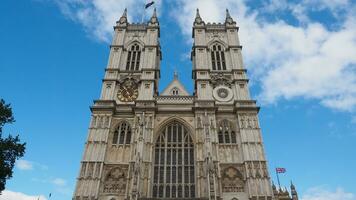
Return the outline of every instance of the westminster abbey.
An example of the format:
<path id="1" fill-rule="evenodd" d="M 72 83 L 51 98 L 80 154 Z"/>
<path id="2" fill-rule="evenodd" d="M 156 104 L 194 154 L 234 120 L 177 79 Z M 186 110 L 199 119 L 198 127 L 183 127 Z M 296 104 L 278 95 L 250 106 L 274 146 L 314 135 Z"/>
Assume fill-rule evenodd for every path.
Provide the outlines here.
<path id="1" fill-rule="evenodd" d="M 160 26 L 155 10 L 149 21 L 144 23 L 128 23 L 126 10 L 114 27 L 114 34 L 107 66 L 105 72 L 100 99 L 95 100 L 91 108 L 92 115 L 87 138 L 74 193 L 73 200 L 153 200 L 157 199 L 192 200 L 299 200 L 293 183 L 290 192 L 285 189 L 277 188 L 272 184 L 267 165 L 258 117 L 259 108 L 250 97 L 247 78 L 241 54 L 242 47 L 239 42 L 237 25 L 227 10 L 225 23 L 205 23 L 197 11 L 192 29 L 193 45 L 191 54 L 192 68 L 192 78 L 194 82 L 194 91 L 193 95 L 188 92 L 175 74 L 172 82 L 159 94 L 158 87 L 160 75 L 160 62 L 162 58 L 160 43 Z"/>

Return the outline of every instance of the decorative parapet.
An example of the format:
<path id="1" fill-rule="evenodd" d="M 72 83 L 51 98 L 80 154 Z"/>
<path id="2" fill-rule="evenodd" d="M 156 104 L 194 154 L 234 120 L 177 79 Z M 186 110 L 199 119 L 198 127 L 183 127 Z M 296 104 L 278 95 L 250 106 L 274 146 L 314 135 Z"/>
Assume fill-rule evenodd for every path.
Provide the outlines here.
<path id="1" fill-rule="evenodd" d="M 156 97 L 157 104 L 193 104 L 194 100 L 194 96 L 160 96 Z"/>

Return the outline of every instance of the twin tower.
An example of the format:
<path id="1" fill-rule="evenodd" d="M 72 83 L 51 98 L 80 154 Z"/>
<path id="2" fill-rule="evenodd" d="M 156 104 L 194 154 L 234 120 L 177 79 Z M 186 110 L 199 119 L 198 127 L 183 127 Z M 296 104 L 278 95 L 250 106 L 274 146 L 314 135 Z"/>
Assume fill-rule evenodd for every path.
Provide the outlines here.
<path id="1" fill-rule="evenodd" d="M 292 184 L 291 197 L 286 189 L 277 189 L 271 182 L 263 145 L 258 117 L 259 108 L 255 100 L 251 100 L 248 87 L 248 80 L 241 56 L 242 47 L 238 38 L 238 28 L 227 10 L 225 23 L 205 23 L 197 11 L 193 26 L 192 36 L 194 40 L 191 55 L 193 65 L 192 76 L 194 83 L 194 94 L 189 93 L 175 75 L 173 81 L 159 94 L 158 85 L 160 74 L 160 62 L 162 57 L 159 39 L 160 35 L 160 25 L 155 10 L 148 23 L 128 23 L 126 9 L 114 28 L 115 32 L 110 50 L 109 60 L 105 72 L 100 99 L 95 101 L 91 109 L 92 115 L 86 143 L 75 190 L 72 200 L 152 200 L 157 199 L 246 200 L 298 200 L 297 194 Z"/>

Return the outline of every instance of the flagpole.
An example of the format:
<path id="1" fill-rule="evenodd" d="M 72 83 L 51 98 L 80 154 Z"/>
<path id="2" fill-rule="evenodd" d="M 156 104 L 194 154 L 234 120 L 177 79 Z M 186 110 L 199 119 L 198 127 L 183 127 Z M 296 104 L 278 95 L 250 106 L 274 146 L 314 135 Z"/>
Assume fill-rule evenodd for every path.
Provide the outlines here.
<path id="1" fill-rule="evenodd" d="M 143 23 L 144 17 L 146 11 L 146 3 L 144 4 L 144 6 L 143 6 L 143 14 L 142 14 L 141 23 Z M 147 2 L 147 1 L 146 1 Z"/>
<path id="2" fill-rule="evenodd" d="M 278 173 L 277 168 L 275 168 L 277 179 L 279 187 L 280 190 L 281 187 Z"/>

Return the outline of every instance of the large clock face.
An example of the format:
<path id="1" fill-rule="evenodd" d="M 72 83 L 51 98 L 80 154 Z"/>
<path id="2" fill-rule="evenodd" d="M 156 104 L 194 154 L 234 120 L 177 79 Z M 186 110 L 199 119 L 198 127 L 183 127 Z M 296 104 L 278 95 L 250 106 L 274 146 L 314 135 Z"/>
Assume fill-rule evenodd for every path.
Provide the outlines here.
<path id="1" fill-rule="evenodd" d="M 136 84 L 131 81 L 133 80 L 126 80 L 126 81 L 122 83 L 117 94 L 118 99 L 122 102 L 130 102 L 135 101 L 138 96 L 138 88 Z"/>

